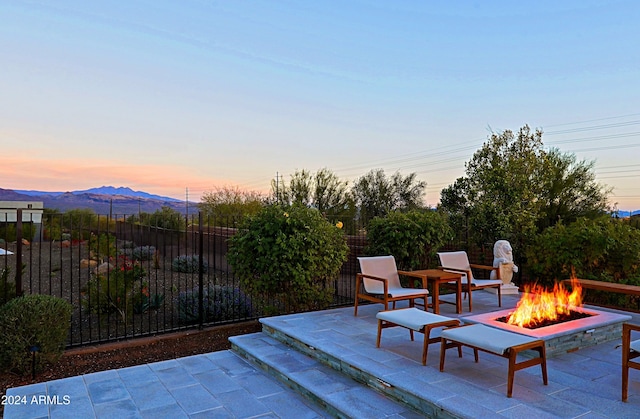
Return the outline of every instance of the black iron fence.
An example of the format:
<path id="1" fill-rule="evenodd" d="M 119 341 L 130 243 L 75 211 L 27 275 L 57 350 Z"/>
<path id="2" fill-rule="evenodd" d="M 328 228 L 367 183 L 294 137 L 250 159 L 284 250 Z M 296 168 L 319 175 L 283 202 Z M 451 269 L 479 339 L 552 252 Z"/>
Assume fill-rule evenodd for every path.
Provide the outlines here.
<path id="1" fill-rule="evenodd" d="M 237 219 L 233 217 L 216 217 L 203 219 L 201 214 L 193 214 L 176 225 L 154 226 L 142 223 L 135 215 L 45 214 L 40 224 L 18 212 L 17 218 L 0 220 L 0 303 L 20 294 L 48 294 L 68 300 L 74 307 L 68 343 L 70 347 L 158 334 L 191 328 L 249 320 L 273 313 L 274 304 L 262 296 L 245 294 L 227 261 L 228 240 L 236 231 Z M 349 256 L 333 286 L 333 307 L 353 304 L 355 274 L 358 270 L 356 257 L 363 254 L 364 237 L 359 228 L 344 221 L 346 229 L 356 233 L 347 236 L 350 249 Z M 279 304 L 278 313 L 289 313 L 292 308 Z"/>

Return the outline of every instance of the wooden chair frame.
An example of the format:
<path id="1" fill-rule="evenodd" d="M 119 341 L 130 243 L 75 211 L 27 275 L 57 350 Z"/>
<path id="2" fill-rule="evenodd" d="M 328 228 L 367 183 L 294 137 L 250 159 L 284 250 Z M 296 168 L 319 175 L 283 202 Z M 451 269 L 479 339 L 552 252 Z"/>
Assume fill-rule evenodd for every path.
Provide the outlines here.
<path id="1" fill-rule="evenodd" d="M 395 308 L 395 302 L 400 301 L 409 300 L 409 307 L 415 307 L 415 299 L 424 299 L 424 306 L 426 311 L 428 304 L 428 295 L 423 293 L 419 294 L 401 295 L 403 296 L 392 297 L 389 293 L 388 279 L 361 273 L 356 274 L 356 295 L 354 307 L 354 316 L 357 316 L 358 307 L 360 299 L 382 304 L 384 305 L 384 311 L 388 310 L 389 303 L 392 303 L 392 307 Z M 365 278 L 378 281 L 383 282 L 384 292 L 382 295 L 368 293 L 364 290 L 363 279 Z M 398 270 L 398 275 L 410 276 L 414 278 L 421 279 L 423 288 L 427 291 L 427 280 L 422 276 L 415 275 L 408 271 L 404 271 Z"/>
<path id="2" fill-rule="evenodd" d="M 446 266 L 444 264 L 438 268 L 446 271 L 450 271 L 466 275 L 466 284 L 463 280 L 462 284 L 463 292 L 469 296 L 469 311 L 472 312 L 472 291 L 487 288 L 497 288 L 498 306 L 501 307 L 501 290 L 502 284 L 492 284 L 482 285 L 474 284 L 472 278 L 479 280 L 483 280 L 478 278 L 474 278 L 472 270 L 474 269 L 488 271 L 496 271 L 496 276 L 497 280 L 501 280 L 500 273 L 500 269 L 489 265 L 473 264 L 469 264 L 470 269 L 469 270 Z M 441 252 L 444 253 L 451 253 L 449 252 Z"/>
<path id="3" fill-rule="evenodd" d="M 628 397 L 629 377 L 629 368 L 640 370 L 640 362 L 634 361 L 632 360 L 640 356 L 640 352 L 633 351 L 630 347 L 632 341 L 631 336 L 632 331 L 635 332 L 640 332 L 640 325 L 626 323 L 623 324 L 622 341 L 622 401 L 626 402 Z"/>
<path id="4" fill-rule="evenodd" d="M 428 352 L 428 344 L 440 342 L 440 337 L 431 338 L 430 336 L 431 330 L 437 328 L 459 326 L 460 320 L 451 318 L 447 319 L 443 318 L 439 321 L 429 322 L 425 322 L 420 330 L 415 330 L 415 331 L 423 334 L 422 366 L 426 365 Z M 378 326 L 376 347 L 380 349 L 382 330 L 391 327 L 403 327 L 409 329 L 411 341 L 414 341 L 414 330 L 407 325 L 391 321 L 384 318 L 383 311 L 378 314 Z M 459 346 L 459 356 L 462 357 L 461 349 Z"/>
<path id="5" fill-rule="evenodd" d="M 541 365 L 543 384 L 548 386 L 548 380 L 546 360 L 546 350 L 544 340 L 536 340 L 531 342 L 513 346 L 508 348 L 505 353 L 498 353 L 476 346 L 463 342 L 442 337 L 441 340 L 440 366 L 441 373 L 444 369 L 446 349 L 453 347 L 467 346 L 473 349 L 474 353 L 475 363 L 479 362 L 479 356 L 478 352 L 481 351 L 503 357 L 509 360 L 508 372 L 507 397 L 512 397 L 515 372 L 536 365 Z M 538 357 L 528 359 L 518 362 L 517 357 L 519 353 L 526 350 L 533 350 L 538 352 Z M 464 324 L 462 327 L 469 326 Z"/>

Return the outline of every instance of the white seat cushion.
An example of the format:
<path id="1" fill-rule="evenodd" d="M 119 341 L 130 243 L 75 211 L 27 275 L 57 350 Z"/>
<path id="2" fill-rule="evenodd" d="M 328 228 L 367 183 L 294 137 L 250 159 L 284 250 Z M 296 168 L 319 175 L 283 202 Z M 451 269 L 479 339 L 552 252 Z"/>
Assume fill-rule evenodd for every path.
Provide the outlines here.
<path id="1" fill-rule="evenodd" d="M 475 277 L 472 281 L 472 285 L 475 286 L 479 287 L 483 287 L 495 285 L 501 285 L 503 284 L 502 280 L 489 280 L 475 279 Z"/>
<path id="2" fill-rule="evenodd" d="M 406 309 L 402 309 L 378 312 L 376 318 L 394 323 L 398 325 L 418 331 L 420 331 L 425 325 L 452 320 L 452 318 L 430 313 L 416 308 L 408 308 Z"/>
<path id="3" fill-rule="evenodd" d="M 630 349 L 637 352 L 640 352 L 640 340 L 635 340 L 630 343 Z"/>
<path id="4" fill-rule="evenodd" d="M 405 288 L 389 288 L 389 295 L 393 298 L 412 295 L 416 295 L 423 294 L 426 298 L 429 293 L 427 289 Z"/>
<path id="5" fill-rule="evenodd" d="M 456 328 L 447 329 L 442 332 L 441 337 L 486 350 L 498 354 L 504 354 L 511 347 L 536 341 L 537 339 L 479 324 L 474 324 Z"/>

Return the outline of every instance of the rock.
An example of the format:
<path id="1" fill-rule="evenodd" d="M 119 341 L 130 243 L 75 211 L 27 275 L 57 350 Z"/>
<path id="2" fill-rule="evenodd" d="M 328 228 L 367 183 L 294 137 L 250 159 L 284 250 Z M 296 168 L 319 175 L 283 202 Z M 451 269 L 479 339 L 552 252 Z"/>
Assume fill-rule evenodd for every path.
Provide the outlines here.
<path id="1" fill-rule="evenodd" d="M 111 271 L 114 267 L 113 265 L 107 262 L 105 262 L 101 264 L 96 268 L 95 273 L 99 275 L 104 275 Z"/>
<path id="2" fill-rule="evenodd" d="M 95 268 L 98 264 L 96 260 L 86 259 L 82 259 L 80 262 L 80 267 L 84 269 L 85 268 Z"/>

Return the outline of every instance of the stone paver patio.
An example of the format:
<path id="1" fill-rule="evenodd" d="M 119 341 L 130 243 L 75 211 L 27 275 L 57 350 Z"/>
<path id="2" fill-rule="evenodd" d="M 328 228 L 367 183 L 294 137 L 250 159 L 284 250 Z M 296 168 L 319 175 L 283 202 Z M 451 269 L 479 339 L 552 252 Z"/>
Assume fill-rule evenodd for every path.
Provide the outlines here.
<path id="1" fill-rule="evenodd" d="M 498 357 L 480 354 L 480 363 L 474 363 L 472 352 L 465 349 L 463 359 L 448 354 L 446 369 L 441 373 L 438 368 L 439 344 L 431 344 L 427 366 L 421 366 L 421 334 L 411 343 L 405 328 L 384 329 L 381 349 L 375 347 L 377 329 L 375 316 L 381 305 L 361 306 L 358 317 L 353 317 L 353 308 L 347 308 L 268 318 L 262 320 L 266 332 L 232 338 L 234 349 L 116 370 L 107 371 L 10 389 L 6 396 L 25 403 L 5 405 L 4 418 L 104 418 L 181 418 L 215 417 L 252 418 L 395 417 L 488 417 L 637 418 L 640 414 L 640 371 L 631 370 L 629 403 L 620 402 L 621 362 L 620 339 L 548 359 L 549 386 L 542 386 L 539 367 L 516 372 L 513 398 L 505 397 L 507 360 Z M 372 389 L 378 382 L 404 394 L 416 394 L 424 400 L 412 401 L 425 407 L 417 410 Z M 477 291 L 474 295 L 474 314 L 497 310 L 495 295 Z M 452 317 L 470 315 L 466 311 L 461 315 L 455 314 L 455 306 L 443 305 L 440 314 Z M 503 307 L 514 307 L 518 296 L 503 296 Z M 345 375 L 344 370 L 361 378 L 357 381 Z M 632 314 L 634 323 L 640 323 L 640 315 Z M 376 377 L 368 387 L 361 383 Z M 273 376 L 286 380 L 285 385 Z"/>

